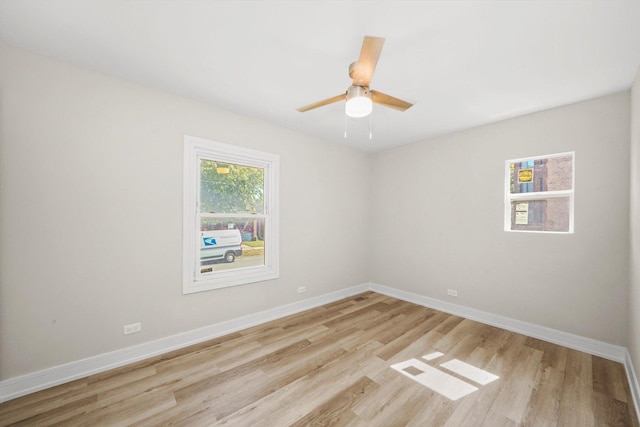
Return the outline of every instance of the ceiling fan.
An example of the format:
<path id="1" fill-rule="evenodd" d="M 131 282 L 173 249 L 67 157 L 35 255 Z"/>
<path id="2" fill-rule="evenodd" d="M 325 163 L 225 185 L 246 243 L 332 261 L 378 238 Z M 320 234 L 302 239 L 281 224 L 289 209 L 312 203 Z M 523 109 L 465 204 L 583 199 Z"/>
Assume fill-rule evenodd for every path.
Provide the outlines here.
<path id="1" fill-rule="evenodd" d="M 385 39 L 380 37 L 365 36 L 363 42 L 358 60 L 349 66 L 349 77 L 353 79 L 352 85 L 342 94 L 308 105 L 296 109 L 301 112 L 305 112 L 326 105 L 345 100 L 345 112 L 347 116 L 356 118 L 368 116 L 372 110 L 372 103 L 378 104 L 398 110 L 404 111 L 411 107 L 413 104 L 380 92 L 376 91 L 370 89 L 370 83 L 384 44 Z"/>

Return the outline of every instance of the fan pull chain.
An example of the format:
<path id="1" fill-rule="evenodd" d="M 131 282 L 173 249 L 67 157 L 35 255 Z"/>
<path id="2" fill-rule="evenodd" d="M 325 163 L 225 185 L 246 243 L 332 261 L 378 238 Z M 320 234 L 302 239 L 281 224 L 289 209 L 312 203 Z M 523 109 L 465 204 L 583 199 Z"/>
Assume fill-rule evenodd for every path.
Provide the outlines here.
<path id="1" fill-rule="evenodd" d="M 348 136 L 348 118 L 345 114 L 344 131 L 344 138 L 346 139 Z M 372 117 L 371 119 L 372 114 L 369 114 L 369 139 L 372 139 Z"/>
<path id="2" fill-rule="evenodd" d="M 344 137 L 346 140 L 347 136 L 347 115 L 345 114 L 344 134 Z"/>

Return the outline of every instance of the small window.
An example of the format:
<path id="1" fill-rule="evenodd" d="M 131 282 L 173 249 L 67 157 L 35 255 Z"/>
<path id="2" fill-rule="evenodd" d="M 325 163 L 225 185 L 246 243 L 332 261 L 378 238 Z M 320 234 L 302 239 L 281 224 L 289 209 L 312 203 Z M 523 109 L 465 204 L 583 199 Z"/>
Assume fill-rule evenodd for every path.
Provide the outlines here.
<path id="1" fill-rule="evenodd" d="M 244 284 L 271 279 L 278 277 L 278 241 L 277 190 L 279 158 L 275 155 L 189 136 L 185 136 L 184 193 L 184 276 L 183 293 L 190 293 Z"/>
<path id="2" fill-rule="evenodd" d="M 574 153 L 570 152 L 522 159 L 510 160 L 506 162 L 505 217 L 505 231 L 514 231 L 572 233 L 574 232 Z"/>

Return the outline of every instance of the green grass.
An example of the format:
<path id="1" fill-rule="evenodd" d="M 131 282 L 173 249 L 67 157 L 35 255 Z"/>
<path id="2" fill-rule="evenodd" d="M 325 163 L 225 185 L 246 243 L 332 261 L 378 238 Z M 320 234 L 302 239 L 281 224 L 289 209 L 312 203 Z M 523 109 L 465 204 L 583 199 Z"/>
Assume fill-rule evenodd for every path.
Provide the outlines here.
<path id="1" fill-rule="evenodd" d="M 254 247 L 264 247 L 264 241 L 262 240 L 258 240 L 254 241 L 243 241 L 242 244 L 247 246 Z"/>

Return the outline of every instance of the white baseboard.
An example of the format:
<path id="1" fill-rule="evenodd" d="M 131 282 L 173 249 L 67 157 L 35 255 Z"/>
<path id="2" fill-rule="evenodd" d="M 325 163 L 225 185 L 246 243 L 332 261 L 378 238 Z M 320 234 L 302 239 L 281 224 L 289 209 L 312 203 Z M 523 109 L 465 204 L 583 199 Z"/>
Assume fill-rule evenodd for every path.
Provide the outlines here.
<path id="1" fill-rule="evenodd" d="M 228 334 L 277 319 L 316 307 L 369 290 L 369 284 L 362 284 L 326 294 L 216 324 L 160 339 L 61 365 L 9 379 L 0 381 L 0 403 L 41 390 L 151 357 Z"/>
<path id="2" fill-rule="evenodd" d="M 625 359 L 624 364 L 631 393 L 634 401 L 634 404 L 637 416 L 640 417 L 640 386 L 638 382 L 638 378 L 634 369 L 630 354 L 625 348 Z"/>
<path id="3" fill-rule="evenodd" d="M 373 283 L 366 283 L 359 285 L 216 324 L 172 336 L 57 366 L 18 377 L 0 381 L 0 403 L 41 390 L 181 348 L 274 320 L 367 291 L 371 291 L 487 324 L 619 362 L 624 364 L 637 413 L 639 413 L 640 387 L 627 349 L 622 347 L 541 326 L 462 306 L 413 293 Z"/>

